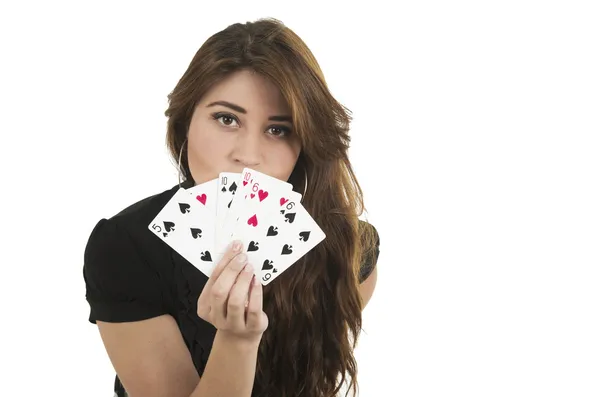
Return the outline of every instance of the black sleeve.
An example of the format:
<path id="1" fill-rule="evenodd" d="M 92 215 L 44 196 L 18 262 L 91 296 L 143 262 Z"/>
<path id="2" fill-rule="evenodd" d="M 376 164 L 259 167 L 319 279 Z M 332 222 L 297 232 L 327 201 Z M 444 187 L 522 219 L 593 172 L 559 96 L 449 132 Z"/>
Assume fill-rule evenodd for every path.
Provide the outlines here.
<path id="1" fill-rule="evenodd" d="M 363 282 L 367 279 L 374 269 L 376 265 L 379 255 L 379 251 L 380 239 L 377 230 L 374 226 L 369 223 L 362 221 L 360 221 L 362 225 L 371 228 L 375 235 L 375 245 L 371 247 L 367 247 L 363 253 L 362 258 L 359 277 L 359 283 Z"/>
<path id="2" fill-rule="evenodd" d="M 119 225 L 115 219 L 101 219 L 96 225 L 91 233 L 84 252 L 84 260 L 83 273 L 86 289 L 86 299 L 90 306 L 89 322 L 94 323 L 98 320 L 108 322 L 119 322 L 138 321 L 154 317 L 167 313 L 162 297 L 162 290 L 159 273 L 139 253 L 139 247 L 124 225 Z"/>

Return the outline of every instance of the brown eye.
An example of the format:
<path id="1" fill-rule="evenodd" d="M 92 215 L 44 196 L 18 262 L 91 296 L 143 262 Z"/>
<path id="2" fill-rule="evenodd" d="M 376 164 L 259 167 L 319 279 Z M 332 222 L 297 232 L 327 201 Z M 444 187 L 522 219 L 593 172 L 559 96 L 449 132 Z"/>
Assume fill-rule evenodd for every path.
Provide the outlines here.
<path id="1" fill-rule="evenodd" d="M 229 125 L 233 122 L 233 118 L 232 118 L 228 116 L 221 116 L 220 119 L 223 119 L 225 125 Z M 224 120 L 226 120 L 231 120 L 228 122 Z"/>
<path id="2" fill-rule="evenodd" d="M 227 114 L 220 113 L 216 113 L 216 114 L 211 115 L 213 119 L 219 121 L 221 125 L 227 126 L 231 126 L 233 121 L 237 122 L 237 119 L 231 115 Z"/>
<path id="3" fill-rule="evenodd" d="M 269 128 L 271 129 L 269 130 L 274 130 L 277 132 L 270 134 L 278 138 L 283 138 L 288 136 L 291 132 L 292 131 L 288 128 L 283 126 L 274 126 Z"/>

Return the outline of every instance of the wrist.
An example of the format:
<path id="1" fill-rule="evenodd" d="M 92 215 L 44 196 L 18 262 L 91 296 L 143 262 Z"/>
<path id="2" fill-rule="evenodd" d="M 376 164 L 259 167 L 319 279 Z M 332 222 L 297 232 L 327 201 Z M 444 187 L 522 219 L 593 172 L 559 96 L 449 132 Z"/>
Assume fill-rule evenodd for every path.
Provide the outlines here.
<path id="1" fill-rule="evenodd" d="M 235 349 L 241 351 L 241 352 L 257 350 L 260 344 L 262 338 L 262 334 L 258 335 L 255 337 L 241 337 L 230 333 L 226 331 L 217 330 L 215 338 L 215 343 L 219 343 L 226 347 Z"/>

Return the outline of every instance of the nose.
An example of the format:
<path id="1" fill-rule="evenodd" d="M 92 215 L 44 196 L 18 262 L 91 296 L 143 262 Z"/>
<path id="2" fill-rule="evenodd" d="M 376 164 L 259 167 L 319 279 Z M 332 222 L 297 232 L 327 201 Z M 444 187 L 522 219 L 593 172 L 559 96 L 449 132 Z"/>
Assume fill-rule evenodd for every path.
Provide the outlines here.
<path id="1" fill-rule="evenodd" d="M 234 160 L 239 163 L 241 163 L 244 167 L 255 168 L 260 164 L 261 158 L 261 134 L 255 132 L 245 131 L 238 134 L 238 135 L 234 152 Z"/>

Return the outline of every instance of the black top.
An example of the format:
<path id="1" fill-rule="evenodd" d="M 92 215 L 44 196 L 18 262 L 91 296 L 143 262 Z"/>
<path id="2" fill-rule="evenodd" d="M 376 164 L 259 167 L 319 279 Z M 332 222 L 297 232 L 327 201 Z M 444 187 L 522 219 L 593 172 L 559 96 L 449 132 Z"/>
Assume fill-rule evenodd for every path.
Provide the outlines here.
<path id="1" fill-rule="evenodd" d="M 103 218 L 94 227 L 85 248 L 83 274 L 86 287 L 86 298 L 90 306 L 89 322 L 94 323 L 98 320 L 108 322 L 123 322 L 138 321 L 166 314 L 171 315 L 177 323 L 197 371 L 201 375 L 204 371 L 216 332 L 215 327 L 197 316 L 197 300 L 208 279 L 205 275 L 168 245 L 158 239 L 148 228 L 149 224 L 177 191 L 180 185 L 175 185 L 170 189 L 142 200 L 128 207 L 109 219 Z M 362 264 L 360 275 L 361 283 L 369 276 L 375 264 Z M 117 375 L 115 381 L 115 396 L 122 397 L 127 396 Z M 379 253 L 379 239 L 376 248 L 376 259 Z M 185 182 L 182 187 L 191 187 L 190 182 Z"/>

